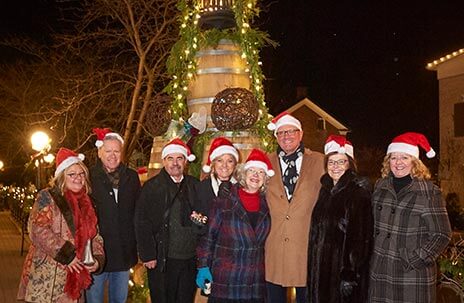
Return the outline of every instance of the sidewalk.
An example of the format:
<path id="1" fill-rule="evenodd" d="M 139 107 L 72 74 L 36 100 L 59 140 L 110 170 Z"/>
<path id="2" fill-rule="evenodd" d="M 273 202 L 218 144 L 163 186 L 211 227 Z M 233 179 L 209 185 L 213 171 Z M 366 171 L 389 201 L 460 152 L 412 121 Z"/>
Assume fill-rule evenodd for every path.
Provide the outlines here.
<path id="1" fill-rule="evenodd" d="M 22 257 L 20 256 L 21 242 L 21 235 L 20 231 L 13 221 L 8 211 L 1 211 L 0 214 L 0 302 L 5 303 L 11 303 L 16 302 L 16 296 L 24 259 L 27 252 L 27 246 L 29 242 L 25 241 L 26 247 Z"/>

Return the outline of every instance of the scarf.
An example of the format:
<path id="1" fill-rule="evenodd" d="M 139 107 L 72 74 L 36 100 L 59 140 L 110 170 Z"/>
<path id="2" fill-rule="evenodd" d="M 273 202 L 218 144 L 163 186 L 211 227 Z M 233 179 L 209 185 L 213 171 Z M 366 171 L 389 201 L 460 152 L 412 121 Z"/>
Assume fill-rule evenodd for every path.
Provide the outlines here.
<path id="1" fill-rule="evenodd" d="M 76 256 L 79 260 L 83 260 L 84 249 L 88 239 L 92 239 L 97 233 L 96 227 L 97 223 L 97 219 L 90 198 L 83 188 L 82 190 L 76 193 L 66 189 L 64 196 L 70 206 L 73 215 L 73 219 L 75 227 L 74 243 Z M 91 283 L 91 276 L 88 270 L 85 268 L 79 272 L 81 273 L 67 271 L 67 275 L 64 290 L 72 299 L 77 300 L 80 296 L 82 290 L 88 288 Z"/>
<path id="2" fill-rule="evenodd" d="M 107 175 L 109 180 L 112 185 L 112 188 L 117 189 L 119 188 L 119 184 L 120 178 L 119 171 L 118 169 L 113 172 L 106 172 Z"/>
<path id="3" fill-rule="evenodd" d="M 246 211 L 251 212 L 256 212 L 260 210 L 260 195 L 258 190 L 256 193 L 249 193 L 244 190 L 241 188 L 239 188 L 239 197 Z"/>
<path id="4" fill-rule="evenodd" d="M 286 155 L 284 151 L 278 146 L 278 154 L 281 159 L 287 164 L 287 168 L 282 175 L 282 180 L 283 184 L 287 191 L 289 196 L 289 201 L 290 203 L 299 175 L 296 166 L 296 161 L 298 158 L 303 156 L 304 152 L 304 146 L 302 141 L 296 151 L 289 155 Z"/>

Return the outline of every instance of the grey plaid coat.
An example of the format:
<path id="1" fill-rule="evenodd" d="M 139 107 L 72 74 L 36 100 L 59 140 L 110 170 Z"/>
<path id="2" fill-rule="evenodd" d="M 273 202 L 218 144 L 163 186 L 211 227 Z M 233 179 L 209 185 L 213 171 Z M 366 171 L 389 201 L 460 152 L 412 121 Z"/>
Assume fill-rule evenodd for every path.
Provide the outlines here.
<path id="1" fill-rule="evenodd" d="M 436 274 L 436 259 L 446 247 L 450 239 L 451 229 L 445 206 L 439 188 L 430 181 L 419 180 L 413 177 L 412 182 L 396 194 L 392 184 L 392 175 L 378 181 L 373 194 L 374 230 L 374 245 L 370 268 L 369 302 L 407 303 L 430 302 L 435 302 Z"/>

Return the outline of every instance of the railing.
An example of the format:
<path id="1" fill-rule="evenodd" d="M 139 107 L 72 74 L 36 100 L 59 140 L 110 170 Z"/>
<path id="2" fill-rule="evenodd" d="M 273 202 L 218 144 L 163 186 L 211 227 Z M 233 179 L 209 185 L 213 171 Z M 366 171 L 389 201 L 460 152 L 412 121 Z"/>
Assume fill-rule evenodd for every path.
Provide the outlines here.
<path id="1" fill-rule="evenodd" d="M 13 203 L 16 201 L 12 199 L 9 199 L 9 204 L 10 212 L 13 218 L 17 223 L 20 227 L 21 231 L 21 242 L 20 253 L 21 257 L 24 253 L 25 247 L 25 239 L 28 234 L 27 225 L 28 220 L 29 216 L 29 209 L 25 209 L 23 204 L 17 203 Z"/>

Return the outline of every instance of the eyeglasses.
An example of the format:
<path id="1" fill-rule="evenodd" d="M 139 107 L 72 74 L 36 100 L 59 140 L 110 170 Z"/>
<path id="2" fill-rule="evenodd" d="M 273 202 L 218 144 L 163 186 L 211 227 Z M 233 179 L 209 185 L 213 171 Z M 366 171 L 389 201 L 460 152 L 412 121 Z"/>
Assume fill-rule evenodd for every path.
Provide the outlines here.
<path id="1" fill-rule="evenodd" d="M 252 175 L 265 176 L 266 172 L 264 170 L 260 169 L 248 168 L 250 169 L 247 169 L 246 173 Z"/>
<path id="2" fill-rule="evenodd" d="M 278 137 L 283 137 L 284 135 L 293 136 L 298 132 L 301 130 L 297 129 L 291 129 L 289 130 L 281 131 L 277 131 L 276 134 Z"/>
<path id="3" fill-rule="evenodd" d="M 68 173 L 67 176 L 74 180 L 78 178 L 76 177 L 79 177 L 83 179 L 83 177 L 84 179 L 86 175 L 85 172 L 76 173 L 74 172 L 72 173 Z"/>
<path id="4" fill-rule="evenodd" d="M 334 166 L 336 165 L 341 166 L 345 164 L 348 160 L 344 159 L 339 159 L 341 160 L 335 160 L 337 161 L 331 160 L 330 159 L 327 163 L 328 166 Z"/>

